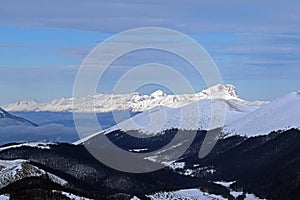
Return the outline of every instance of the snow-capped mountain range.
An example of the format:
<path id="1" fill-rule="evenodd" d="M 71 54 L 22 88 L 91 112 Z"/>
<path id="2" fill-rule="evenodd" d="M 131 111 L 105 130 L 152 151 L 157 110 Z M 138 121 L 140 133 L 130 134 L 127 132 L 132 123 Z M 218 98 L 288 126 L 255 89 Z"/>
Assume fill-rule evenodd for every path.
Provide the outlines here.
<path id="1" fill-rule="evenodd" d="M 265 103 L 260 101 L 252 102 L 247 102 L 239 98 L 239 97 L 234 86 L 229 84 L 225 85 L 219 84 L 195 94 L 183 94 L 169 95 L 160 90 L 158 90 L 149 95 L 142 95 L 138 93 L 124 94 L 108 94 L 104 93 L 100 94 L 94 94 L 76 99 L 72 98 L 67 98 L 55 99 L 49 102 L 41 103 L 34 100 L 28 100 L 2 106 L 8 111 L 32 111 L 71 112 L 99 112 L 97 113 L 109 112 L 117 110 L 131 110 L 135 112 L 139 112 L 147 110 L 156 106 L 164 106 L 172 108 L 178 108 L 203 99 L 223 99 L 228 100 L 233 99 L 251 105 L 261 105 Z"/>
<path id="2" fill-rule="evenodd" d="M 6 111 L 0 107 L 0 127 L 15 126 L 21 125 L 30 126 L 37 126 L 37 125 L 30 121 L 25 119 L 11 114 Z"/>
<path id="3" fill-rule="evenodd" d="M 271 102 L 256 101 L 250 102 L 239 98 L 234 86 L 228 84 L 226 85 L 216 85 L 212 87 L 195 94 L 168 95 L 159 90 L 149 95 L 141 95 L 137 93 L 127 94 L 99 94 L 91 95 L 77 99 L 67 98 L 57 99 L 47 103 L 38 103 L 34 101 L 24 101 L 13 104 L 5 105 L 4 108 L 10 111 L 41 111 L 64 112 L 68 111 L 79 112 L 109 112 L 117 110 L 130 110 L 142 112 L 122 122 L 109 128 L 93 134 L 83 140 L 86 140 L 100 133 L 109 133 L 116 130 L 128 131 L 129 130 L 135 130 L 150 135 L 155 135 L 169 129 L 177 128 L 187 130 L 208 130 L 223 126 L 223 133 L 229 135 L 238 134 L 250 136 L 270 133 L 271 131 L 282 130 L 300 127 L 300 118 L 297 116 L 300 109 L 300 91 L 295 91 L 275 100 Z M 24 119 L 12 115 L 0 108 L 0 124 L 7 124 L 7 120 L 15 120 L 13 122 L 32 123 Z M 212 107 L 216 113 L 220 115 L 215 118 L 211 125 Z M 74 107 L 71 106 L 74 102 Z M 221 116 L 225 114 L 224 118 Z"/>

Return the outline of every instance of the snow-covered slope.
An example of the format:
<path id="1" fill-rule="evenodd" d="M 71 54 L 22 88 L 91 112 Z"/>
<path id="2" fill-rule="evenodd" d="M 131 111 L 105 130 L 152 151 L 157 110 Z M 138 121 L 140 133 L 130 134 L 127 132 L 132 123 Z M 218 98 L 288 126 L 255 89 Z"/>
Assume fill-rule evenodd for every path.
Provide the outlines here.
<path id="1" fill-rule="evenodd" d="M 7 112 L 1 108 L 0 109 L 0 127 L 15 126 L 21 125 L 32 126 L 37 126 L 37 125 L 23 118 L 19 117 L 18 117 Z"/>
<path id="2" fill-rule="evenodd" d="M 109 112 L 117 110 L 121 110 L 144 111 L 159 105 L 173 108 L 177 108 L 204 99 L 227 99 L 225 100 L 233 99 L 240 100 L 234 86 L 229 84 L 225 85 L 219 84 L 195 94 L 183 94 L 169 95 L 160 90 L 156 91 L 149 95 L 140 95 L 139 93 L 123 94 L 94 94 L 76 99 L 70 98 L 65 98 L 57 99 L 44 103 L 39 103 L 32 100 L 19 102 L 12 104 L 5 105 L 2 107 L 9 111 L 41 111 L 64 112 L 72 111 L 75 112 Z M 254 102 L 254 104 L 262 104 L 265 102 Z"/>
<path id="3" fill-rule="evenodd" d="M 108 129 L 107 131 L 118 130 L 116 129 L 127 130 L 139 130 L 145 133 L 158 133 L 162 131 L 170 129 L 175 128 L 186 130 L 207 130 L 211 128 L 217 128 L 219 124 L 222 124 L 221 114 L 220 117 L 220 121 L 216 122 L 216 126 L 210 127 L 211 113 L 212 106 L 214 106 L 218 115 L 225 111 L 225 124 L 233 121 L 249 113 L 250 112 L 259 108 L 259 106 L 254 106 L 244 105 L 236 101 L 232 100 L 226 100 L 216 99 L 214 100 L 201 100 L 195 103 L 190 104 L 179 108 L 170 108 L 162 106 L 158 106 L 135 116 L 132 118 L 124 121 Z M 194 110 L 198 107 L 198 111 Z M 187 118 L 183 119 L 183 115 Z M 224 110 L 223 105 L 225 108 Z"/>
<path id="4" fill-rule="evenodd" d="M 292 128 L 300 128 L 300 91 L 294 91 L 263 106 L 262 107 L 231 123 L 226 125 L 224 128 L 223 132 L 230 135 L 237 134 L 251 136 L 267 134 L 273 131 L 280 130 L 284 130 Z"/>
<path id="5" fill-rule="evenodd" d="M 144 134 L 153 136 L 163 131 L 175 128 L 183 130 L 208 130 L 220 127 L 238 119 L 259 108 L 260 108 L 260 105 L 250 105 L 241 101 L 232 99 L 232 100 L 217 99 L 209 100 L 205 99 L 179 108 L 171 108 L 163 106 L 157 106 L 134 116 L 112 127 L 84 138 L 74 143 L 77 144 L 86 141 L 99 134 L 108 133 L 117 130 L 127 131 L 130 130 L 136 130 Z M 217 116 L 214 121 L 211 121 L 212 111 L 212 106 Z M 222 116 L 223 114 L 225 117 L 225 122 Z"/>
<path id="6" fill-rule="evenodd" d="M 48 175 L 51 180 L 56 183 L 63 185 L 67 184 L 68 183 L 64 180 L 33 165 L 28 162 L 30 161 L 18 159 L 16 160 L 0 160 L 0 189 L 12 183 L 27 177 L 39 177 L 43 175 Z"/>

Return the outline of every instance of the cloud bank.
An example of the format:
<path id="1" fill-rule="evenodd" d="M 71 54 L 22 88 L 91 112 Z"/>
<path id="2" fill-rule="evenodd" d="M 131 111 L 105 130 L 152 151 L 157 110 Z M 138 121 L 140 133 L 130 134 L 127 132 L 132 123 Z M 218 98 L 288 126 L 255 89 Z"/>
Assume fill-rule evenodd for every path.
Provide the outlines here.
<path id="1" fill-rule="evenodd" d="M 50 124 L 46 125 L 37 127 L 23 126 L 15 126 L 1 127 L 0 130 L 0 145 L 12 142 L 23 142 L 25 141 L 30 142 L 34 141 L 65 142 L 73 142 L 79 139 L 79 138 L 75 129 L 71 127 L 66 127 L 62 125 L 58 124 Z"/>

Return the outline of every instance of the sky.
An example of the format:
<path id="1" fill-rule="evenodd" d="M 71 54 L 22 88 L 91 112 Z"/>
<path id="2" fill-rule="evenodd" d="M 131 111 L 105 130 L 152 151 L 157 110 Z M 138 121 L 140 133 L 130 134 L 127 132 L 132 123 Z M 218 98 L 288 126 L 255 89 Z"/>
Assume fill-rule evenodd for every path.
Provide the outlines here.
<path id="1" fill-rule="evenodd" d="M 34 99 L 40 101 L 48 101 L 55 98 L 66 97 L 71 97 L 76 74 L 83 60 L 96 45 L 116 34 L 133 28 L 148 27 L 156 27 L 169 28 L 184 33 L 198 42 L 206 49 L 216 64 L 225 82 L 235 85 L 241 97 L 248 100 L 271 100 L 294 90 L 299 90 L 300 80 L 300 1 L 240 1 L 236 0 L 222 1 L 209 0 L 201 1 L 192 0 L 182 1 L 174 0 L 170 1 L 162 0 L 140 1 L 104 1 L 100 0 L 80 1 L 63 0 L 57 1 L 20 1 L 13 0 L 2 2 L 0 6 L 0 105 L 27 99 Z M 179 66 L 189 76 L 188 66 L 169 55 L 153 51 L 148 52 L 138 52 L 134 55 L 128 55 L 128 59 L 117 62 L 117 66 L 107 73 L 107 80 L 98 92 L 110 92 L 118 76 L 115 70 L 120 66 L 131 67 L 138 63 L 161 62 Z M 194 80 L 191 72 L 189 77 L 196 92 L 205 89 L 204 85 Z M 151 93 L 149 89 L 145 87 L 142 93 Z"/>

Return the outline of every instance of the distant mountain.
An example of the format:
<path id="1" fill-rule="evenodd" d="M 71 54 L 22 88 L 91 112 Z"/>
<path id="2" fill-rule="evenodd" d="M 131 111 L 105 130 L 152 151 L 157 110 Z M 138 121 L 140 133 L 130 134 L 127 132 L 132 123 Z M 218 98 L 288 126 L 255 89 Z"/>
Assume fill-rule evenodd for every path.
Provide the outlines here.
<path id="1" fill-rule="evenodd" d="M 285 130 L 293 128 L 300 128 L 300 91 L 294 91 L 269 103 L 254 111 L 226 125 L 223 132 L 230 135 L 235 134 L 239 134 L 249 136 L 267 134 L 273 131 L 281 130 Z"/>
<path id="2" fill-rule="evenodd" d="M 9 111 L 41 111 L 64 112 L 71 112 L 69 111 L 78 112 L 109 112 L 117 110 L 131 110 L 135 112 L 145 111 L 156 106 L 164 106 L 174 108 L 181 107 L 191 103 L 196 102 L 202 99 L 226 99 L 224 100 L 234 99 L 239 101 L 243 101 L 239 97 L 234 86 L 229 84 L 225 85 L 221 85 L 219 84 L 195 94 L 183 94 L 169 95 L 160 90 L 156 91 L 149 95 L 142 95 L 138 93 L 124 94 L 95 94 L 79 98 L 78 99 L 68 98 L 55 99 L 49 102 L 41 103 L 34 101 L 35 100 L 22 101 L 12 104 L 5 105 L 2 107 Z M 266 103 L 264 102 L 248 102 L 248 104 L 253 104 L 258 105 Z"/>
<path id="3" fill-rule="evenodd" d="M 15 126 L 21 125 L 30 126 L 38 126 L 35 123 L 31 122 L 28 120 L 24 119 L 24 118 L 13 115 L 4 110 L 5 109 L 0 108 L 0 127 Z"/>

